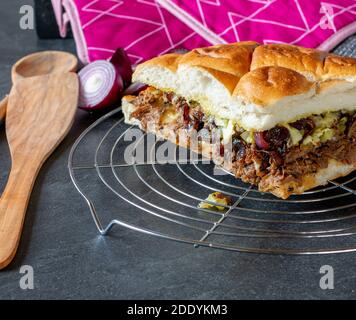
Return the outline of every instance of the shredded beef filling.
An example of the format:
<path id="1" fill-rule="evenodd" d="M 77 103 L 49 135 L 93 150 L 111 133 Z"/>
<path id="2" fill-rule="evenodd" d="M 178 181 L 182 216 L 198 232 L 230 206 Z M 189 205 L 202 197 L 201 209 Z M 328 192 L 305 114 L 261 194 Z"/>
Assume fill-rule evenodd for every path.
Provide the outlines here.
<path id="1" fill-rule="evenodd" d="M 347 118 L 344 132 L 323 143 L 316 145 L 310 144 L 304 145 L 288 146 L 290 135 L 288 129 L 282 126 L 278 126 L 266 131 L 254 133 L 255 143 L 248 143 L 241 138 L 238 132 L 232 136 L 232 170 L 236 176 L 247 182 L 259 185 L 261 189 L 268 189 L 268 185 L 274 185 L 278 182 L 288 180 L 298 181 L 306 174 L 314 173 L 321 168 L 326 168 L 330 159 L 334 159 L 345 163 L 356 164 L 356 114 L 344 114 Z M 188 130 L 193 129 L 198 130 L 198 136 L 200 140 L 210 141 L 210 134 L 217 126 L 213 118 L 204 114 L 199 105 L 193 102 L 189 102 L 171 92 L 164 92 L 150 87 L 140 93 L 133 102 L 135 109 L 131 116 L 140 120 L 143 128 L 147 129 L 148 123 L 153 124 L 160 129 L 168 127 L 172 130 L 184 129 Z M 304 133 L 304 137 L 314 132 L 315 124 L 311 118 L 304 118 L 288 125 Z M 224 145 L 222 141 L 218 151 L 220 157 L 224 155 Z"/>

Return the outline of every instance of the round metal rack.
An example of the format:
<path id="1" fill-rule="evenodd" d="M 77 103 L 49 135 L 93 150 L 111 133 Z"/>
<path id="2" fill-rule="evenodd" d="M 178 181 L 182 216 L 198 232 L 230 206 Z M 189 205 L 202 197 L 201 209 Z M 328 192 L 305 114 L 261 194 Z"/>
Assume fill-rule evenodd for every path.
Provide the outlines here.
<path id="1" fill-rule="evenodd" d="M 330 181 L 328 185 L 306 192 L 302 195 L 294 195 L 286 200 L 279 199 L 242 182 L 199 156 L 167 142 L 157 141 L 154 136 L 145 134 L 138 129 L 124 124 L 121 109 L 117 109 L 99 119 L 83 132 L 74 144 L 70 152 L 68 164 L 71 178 L 76 188 L 86 201 L 97 228 L 102 235 L 108 234 L 116 224 L 154 236 L 195 245 L 243 252 L 285 254 L 324 254 L 356 251 L 356 175 L 353 174 L 335 181 Z M 232 204 L 226 206 L 224 211 L 216 211 L 197 207 L 213 191 L 219 191 L 232 198 Z M 187 157 L 180 157 L 181 152 L 186 152 Z M 156 154 L 162 154 L 158 162 Z"/>

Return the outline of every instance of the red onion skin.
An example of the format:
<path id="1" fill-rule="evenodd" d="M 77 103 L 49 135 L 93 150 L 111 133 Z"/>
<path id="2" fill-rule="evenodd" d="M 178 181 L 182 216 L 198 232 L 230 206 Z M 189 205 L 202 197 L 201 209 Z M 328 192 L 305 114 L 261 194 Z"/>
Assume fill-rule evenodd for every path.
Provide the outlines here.
<path id="1" fill-rule="evenodd" d="M 110 61 L 114 66 L 117 71 L 121 76 L 123 81 L 124 87 L 126 87 L 130 85 L 132 80 L 132 72 L 133 74 L 131 62 L 126 52 L 123 48 L 118 48 L 113 55 L 110 60 Z"/>
<path id="2" fill-rule="evenodd" d="M 136 83 L 132 83 L 129 87 L 127 87 L 123 93 L 124 97 L 126 95 L 138 95 L 140 92 L 145 90 L 148 86 L 147 84 L 140 83 L 138 82 L 134 82 Z"/>

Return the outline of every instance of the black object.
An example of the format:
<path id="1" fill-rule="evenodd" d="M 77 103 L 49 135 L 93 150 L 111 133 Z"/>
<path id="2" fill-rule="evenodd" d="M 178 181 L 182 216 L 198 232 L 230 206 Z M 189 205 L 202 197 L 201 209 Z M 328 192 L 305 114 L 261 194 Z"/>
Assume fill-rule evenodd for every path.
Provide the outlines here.
<path id="1" fill-rule="evenodd" d="M 37 34 L 39 38 L 44 39 L 49 39 L 60 38 L 58 26 L 55 17 L 51 1 L 49 0 L 35 0 L 35 6 L 36 28 Z M 69 31 L 67 37 L 72 36 Z"/>

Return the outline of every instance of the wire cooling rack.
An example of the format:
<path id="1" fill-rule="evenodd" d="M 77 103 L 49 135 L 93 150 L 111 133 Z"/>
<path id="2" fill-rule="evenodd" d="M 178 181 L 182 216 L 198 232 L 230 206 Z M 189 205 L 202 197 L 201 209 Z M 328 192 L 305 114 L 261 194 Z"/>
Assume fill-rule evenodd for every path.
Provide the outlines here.
<path id="1" fill-rule="evenodd" d="M 137 129 L 124 124 L 121 109 L 117 109 L 99 119 L 84 131 L 74 144 L 70 152 L 68 164 L 71 178 L 76 188 L 88 204 L 89 210 L 100 233 L 106 236 L 117 225 L 147 234 L 194 245 L 253 253 L 296 254 L 324 254 L 356 251 L 356 174 L 334 181 L 330 181 L 328 185 L 282 200 L 256 189 L 215 168 L 212 163 L 203 163 L 201 158 L 190 155 L 188 162 L 182 162 L 176 155 L 183 150 L 171 143 L 169 149 L 161 149 L 164 142 L 155 140 L 152 135 L 143 134 Z M 219 191 L 231 197 L 233 202 L 222 212 L 198 208 L 198 204 L 214 191 Z M 141 152 L 141 162 L 127 161 Z M 157 161 L 156 154 L 161 152 L 167 161 Z"/>

